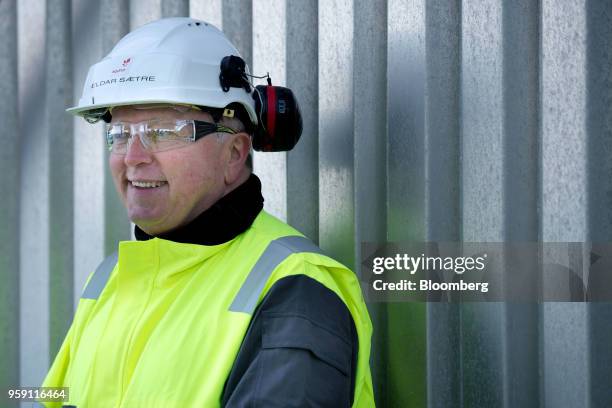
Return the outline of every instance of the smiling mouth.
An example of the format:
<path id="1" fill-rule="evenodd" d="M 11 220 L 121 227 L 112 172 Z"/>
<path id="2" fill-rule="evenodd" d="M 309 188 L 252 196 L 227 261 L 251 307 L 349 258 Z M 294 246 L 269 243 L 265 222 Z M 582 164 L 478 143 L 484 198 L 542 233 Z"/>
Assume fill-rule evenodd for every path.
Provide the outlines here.
<path id="1" fill-rule="evenodd" d="M 134 187 L 141 188 L 155 188 L 163 186 L 167 184 L 167 182 L 165 181 L 141 181 L 131 180 L 133 181 L 128 180 L 128 183 Z"/>

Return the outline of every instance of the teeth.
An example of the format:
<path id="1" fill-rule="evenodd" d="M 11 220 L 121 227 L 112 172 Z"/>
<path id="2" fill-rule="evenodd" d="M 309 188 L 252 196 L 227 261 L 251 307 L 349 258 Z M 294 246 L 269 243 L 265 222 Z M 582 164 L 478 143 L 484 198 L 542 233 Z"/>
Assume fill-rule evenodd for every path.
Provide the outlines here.
<path id="1" fill-rule="evenodd" d="M 167 183 L 164 181 L 155 181 L 151 182 L 139 181 L 131 181 L 131 184 L 136 187 L 145 188 L 152 188 L 159 187 Z"/>

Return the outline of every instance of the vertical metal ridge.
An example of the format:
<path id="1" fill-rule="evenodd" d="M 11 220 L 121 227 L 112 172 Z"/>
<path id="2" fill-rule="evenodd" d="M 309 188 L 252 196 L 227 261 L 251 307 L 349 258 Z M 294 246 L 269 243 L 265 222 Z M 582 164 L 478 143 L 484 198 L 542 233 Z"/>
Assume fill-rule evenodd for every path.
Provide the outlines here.
<path id="1" fill-rule="evenodd" d="M 223 0 L 208 0 L 204 1 L 200 0 L 190 0 L 189 5 L 189 12 L 191 17 L 203 20 L 215 26 L 220 29 L 223 29 L 222 4 Z"/>
<path id="2" fill-rule="evenodd" d="M 498 242 L 504 239 L 503 211 L 505 207 L 503 189 L 504 176 L 503 171 L 503 96 L 502 83 L 503 61 L 501 4 L 493 0 L 482 2 L 464 2 L 462 13 L 461 73 L 462 111 L 462 184 L 463 240 L 467 241 Z M 484 20 L 489 24 L 483 25 Z"/>
<path id="3" fill-rule="evenodd" d="M 538 242 L 543 242 L 543 224 L 542 211 L 544 203 L 543 192 L 544 171 L 543 152 L 543 111 L 542 85 L 543 71 L 542 67 L 543 59 L 543 43 L 542 39 L 544 35 L 543 28 L 543 10 L 544 6 L 542 1 L 538 1 L 538 55 L 537 59 L 538 69 L 538 99 L 537 103 L 538 115 L 538 193 L 537 203 L 538 207 Z M 539 394 L 539 401 L 540 406 L 546 406 L 546 400 L 544 372 L 544 323 L 544 304 L 539 304 L 537 316 L 538 332 L 538 345 L 540 352 L 537 361 L 540 375 L 538 380 Z"/>
<path id="4" fill-rule="evenodd" d="M 503 77 L 503 91 L 504 121 L 503 125 L 504 139 L 504 200 L 506 204 L 504 211 L 504 240 L 510 242 L 520 241 L 535 242 L 539 239 L 538 214 L 539 184 L 539 151 L 538 147 L 539 125 L 539 26 L 539 9 L 537 3 L 529 1 L 503 2 Z M 503 401 L 505 407 L 538 407 L 540 398 L 539 375 L 539 335 L 538 304 L 504 304 L 503 347 L 504 370 Z M 506 270 L 513 271 L 513 260 L 507 259 Z M 527 292 L 535 289 L 530 287 L 524 287 Z M 537 270 L 534 259 L 533 270 Z M 522 392 L 515 392 L 517 388 Z"/>
<path id="5" fill-rule="evenodd" d="M 286 85 L 286 0 L 270 0 L 256 4 L 252 11 L 252 47 L 253 64 L 250 70 L 257 75 L 264 75 L 267 71 L 271 77 L 273 85 Z M 262 193 L 265 199 L 264 208 L 273 215 L 283 220 L 287 219 L 287 180 L 286 176 L 287 162 L 287 152 L 253 152 L 253 165 L 255 173 L 259 176 L 262 182 Z M 254 84 L 262 84 L 266 81 L 254 79 Z"/>
<path id="6" fill-rule="evenodd" d="M 425 211 L 426 221 L 426 239 L 430 241 L 458 241 L 460 237 L 461 204 L 460 187 L 461 169 L 460 165 L 461 149 L 460 141 L 461 93 L 460 87 L 461 55 L 461 16 L 460 5 L 453 1 L 451 8 L 441 3 L 426 2 L 425 25 L 426 57 L 425 66 L 426 78 L 425 101 L 425 129 L 426 145 L 425 149 L 426 205 Z"/>
<path id="7" fill-rule="evenodd" d="M 588 164 L 588 186 L 587 184 L 589 228 L 591 241 L 612 241 L 612 182 L 612 118 L 612 55 L 608 50 L 610 46 L 610 39 L 612 35 L 612 4 L 606 2 L 588 1 L 586 7 L 586 27 L 586 121 Z"/>
<path id="8" fill-rule="evenodd" d="M 319 117 L 318 112 L 318 64 L 318 40 L 319 34 L 317 1 L 287 0 L 286 11 L 286 85 L 293 90 L 299 101 L 303 122 L 303 131 L 301 139 L 295 148 L 287 154 L 286 184 L 287 194 L 287 222 L 317 243 L 319 238 L 319 186 L 318 173 L 319 169 L 318 154 L 319 141 L 318 126 Z"/>
<path id="9" fill-rule="evenodd" d="M 541 158 L 542 162 L 542 240 L 566 242 L 585 241 L 590 238 L 588 229 L 587 174 L 586 79 L 586 35 L 587 29 L 586 2 L 559 2 L 544 0 L 542 4 L 541 68 L 542 142 Z M 589 305 L 582 303 L 545 303 L 542 308 L 542 365 L 543 385 L 542 390 L 545 406 L 564 407 L 589 406 L 590 393 L 589 386 L 590 380 L 588 347 L 590 342 L 587 325 L 589 314 Z M 548 258 L 557 254 L 545 254 Z"/>
<path id="10" fill-rule="evenodd" d="M 20 137 L 18 122 L 18 113 L 17 34 L 17 5 L 15 0 L 0 1 L 0 38 L 4 39 L 0 43 L 0 77 L 4 78 L 3 84 L 0 88 L 0 123 L 0 140 L 4 141 L 0 154 L 0 184 L 3 188 L 3 197 L 0 204 L 0 272 L 2 279 L 0 286 L 0 352 L 3 357 L 0 361 L 0 389 L 4 390 L 19 383 L 20 375 L 19 357 L 20 353 L 20 265 L 19 252 L 20 236 L 19 229 L 20 191 L 21 179 L 19 166 L 20 158 Z"/>
<path id="11" fill-rule="evenodd" d="M 385 4 L 359 1 L 355 5 L 355 139 L 356 207 L 357 241 L 377 242 L 425 239 L 426 183 L 425 172 L 425 90 L 426 84 L 425 1 L 392 0 Z M 389 303 L 372 305 L 374 329 L 380 338 L 373 343 L 377 347 L 372 353 L 377 364 L 372 367 L 377 401 L 382 406 L 425 407 L 427 398 L 426 337 L 426 306 L 422 304 Z M 410 392 L 400 392 L 401 383 L 410 384 Z M 384 112 L 379 111 L 382 99 L 386 102 Z M 383 16 L 377 15 L 382 11 L 387 13 Z"/>
<path id="12" fill-rule="evenodd" d="M 353 98 L 354 48 L 354 12 L 352 0 L 331 0 L 319 2 L 318 13 L 319 39 L 319 84 L 319 242 L 322 248 L 330 253 L 334 253 L 341 262 L 353 269 L 356 264 L 354 247 L 355 223 L 354 193 L 355 189 L 354 166 L 354 102 Z"/>
<path id="13" fill-rule="evenodd" d="M 129 10 L 130 30 L 135 29 L 147 23 L 163 17 L 162 12 L 163 2 L 168 0 L 129 0 Z M 167 8 L 170 10 L 171 6 Z"/>
<path id="14" fill-rule="evenodd" d="M 504 190 L 506 205 L 504 212 L 505 241 L 537 241 L 539 236 L 538 227 L 538 206 L 539 190 L 538 175 L 539 153 L 538 144 L 540 115 L 538 102 L 539 84 L 539 10 L 535 2 L 521 0 L 513 3 L 503 3 L 503 68 L 504 140 L 503 144 L 505 160 L 504 165 Z"/>
<path id="15" fill-rule="evenodd" d="M 612 36 L 612 2 L 588 1 L 586 6 L 587 48 L 587 103 L 588 177 L 588 193 L 590 239 L 595 242 L 612 241 L 612 176 L 612 102 L 612 54 L 609 50 Z M 589 385 L 590 403 L 592 407 L 612 406 L 612 396 L 609 385 L 612 363 L 612 350 L 609 346 L 612 338 L 612 303 L 594 303 L 589 306 L 588 325 L 589 355 L 591 380 Z"/>
<path id="16" fill-rule="evenodd" d="M 74 230 L 73 249 L 74 253 L 74 282 L 72 299 L 76 308 L 86 280 L 104 256 L 105 235 L 107 223 L 105 209 L 105 183 L 109 176 L 105 159 L 105 151 L 102 124 L 91 125 L 81 118 L 62 113 L 72 123 L 74 166 L 74 184 L 73 188 L 74 200 L 73 216 Z M 100 60 L 105 55 L 103 47 L 110 47 L 112 39 L 105 38 L 101 31 L 109 29 L 122 21 L 128 20 L 128 16 L 117 16 L 120 0 L 115 0 L 111 3 L 89 0 L 72 3 L 72 80 L 73 84 L 71 105 L 77 103 L 81 95 L 89 67 Z M 109 21 L 100 19 L 110 17 Z"/>
<path id="17" fill-rule="evenodd" d="M 17 2 L 17 51 L 18 69 L 19 133 L 21 143 L 20 166 L 21 177 L 20 190 L 20 287 L 12 289 L 20 291 L 20 384 L 36 384 L 42 380 L 48 366 L 49 358 L 49 252 L 50 248 L 49 241 L 49 133 L 45 126 L 46 95 L 45 72 L 46 67 L 45 60 L 46 34 L 45 29 L 46 1 L 25 0 Z"/>
<path id="18" fill-rule="evenodd" d="M 503 33 L 502 2 L 494 0 L 485 1 L 466 1 L 462 3 L 461 26 L 462 35 L 461 46 L 461 135 L 462 153 L 461 174 L 462 206 L 462 241 L 502 242 L 505 238 L 504 211 L 506 206 L 503 188 L 505 176 L 504 169 L 503 131 L 504 113 L 502 80 L 503 72 Z M 503 406 L 505 368 L 504 364 L 503 331 L 505 323 L 504 307 L 501 303 L 460 304 L 461 324 L 461 337 L 462 403 L 466 406 Z"/>
<path id="19" fill-rule="evenodd" d="M 48 133 L 49 143 L 49 247 L 49 328 L 50 332 L 49 359 L 53 358 L 59 349 L 72 320 L 73 306 L 73 276 L 74 272 L 73 257 L 73 204 L 74 200 L 73 177 L 73 143 L 72 120 L 63 110 L 72 103 L 71 3 L 61 0 L 48 0 L 45 28 L 47 43 L 45 56 L 46 90 L 46 105 L 45 127 Z"/>
<path id="20" fill-rule="evenodd" d="M 188 17 L 190 14 L 190 4 L 189 0 L 161 0 L 161 17 Z"/>
<path id="21" fill-rule="evenodd" d="M 425 2 L 425 70 L 426 74 L 425 103 L 425 158 L 426 196 L 425 219 L 426 241 L 459 241 L 461 232 L 461 142 L 461 92 L 460 88 L 461 58 L 461 2 L 450 2 L 449 5 L 436 2 Z M 431 408 L 444 408 L 450 406 L 463 406 L 462 401 L 461 353 L 460 344 L 461 333 L 459 305 L 430 303 L 426 305 L 427 367 L 427 406 Z"/>
<path id="22" fill-rule="evenodd" d="M 234 44 L 249 67 L 253 67 L 253 5 L 252 0 L 223 0 L 222 9 L 222 19 L 223 31 L 230 41 Z"/>
<path id="23" fill-rule="evenodd" d="M 387 234 L 386 197 L 387 193 L 386 183 L 379 182 L 386 178 L 387 115 L 387 3 L 382 0 L 355 0 L 354 7 L 353 76 L 353 97 L 354 179 L 359 188 L 354 189 L 355 225 L 355 248 L 356 258 L 360 259 L 360 242 L 365 241 L 385 241 Z"/>
<path id="24" fill-rule="evenodd" d="M 387 187 L 387 240 L 425 240 L 426 173 L 425 166 L 426 155 L 425 116 L 425 90 L 426 84 L 425 1 L 404 1 L 396 0 L 389 3 L 388 40 L 388 66 L 387 101 L 388 117 L 387 130 L 388 136 L 386 181 Z"/>

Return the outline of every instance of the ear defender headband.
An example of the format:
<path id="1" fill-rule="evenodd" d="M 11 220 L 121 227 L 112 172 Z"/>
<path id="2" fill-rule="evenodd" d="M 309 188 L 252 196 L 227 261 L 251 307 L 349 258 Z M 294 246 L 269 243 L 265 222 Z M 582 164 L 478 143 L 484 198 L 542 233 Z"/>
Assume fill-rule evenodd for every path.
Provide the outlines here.
<path id="1" fill-rule="evenodd" d="M 268 75 L 268 85 L 256 85 L 251 97 L 255 100 L 255 109 L 258 120 L 258 124 L 254 131 L 253 138 L 253 148 L 257 151 L 271 152 L 290 151 L 298 142 L 302 132 L 302 119 L 297 101 L 292 91 L 288 88 L 272 85 Z M 231 87 L 244 88 L 246 92 L 251 93 L 251 86 L 245 68 L 245 62 L 239 57 L 233 55 L 224 57 L 221 62 L 221 71 L 219 76 L 221 87 L 227 93 Z"/>

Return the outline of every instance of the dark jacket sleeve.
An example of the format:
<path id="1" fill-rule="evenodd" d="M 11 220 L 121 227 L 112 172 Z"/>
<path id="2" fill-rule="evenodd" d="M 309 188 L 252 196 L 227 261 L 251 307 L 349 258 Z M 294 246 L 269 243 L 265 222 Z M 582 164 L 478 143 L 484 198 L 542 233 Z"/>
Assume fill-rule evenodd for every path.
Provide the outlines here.
<path id="1" fill-rule="evenodd" d="M 305 275 L 295 275 L 283 278 L 275 283 L 257 308 L 226 383 L 221 403 L 223 407 L 335 407 L 350 407 L 353 400 L 358 343 L 354 322 L 346 306 L 336 294 L 315 280 Z"/>

